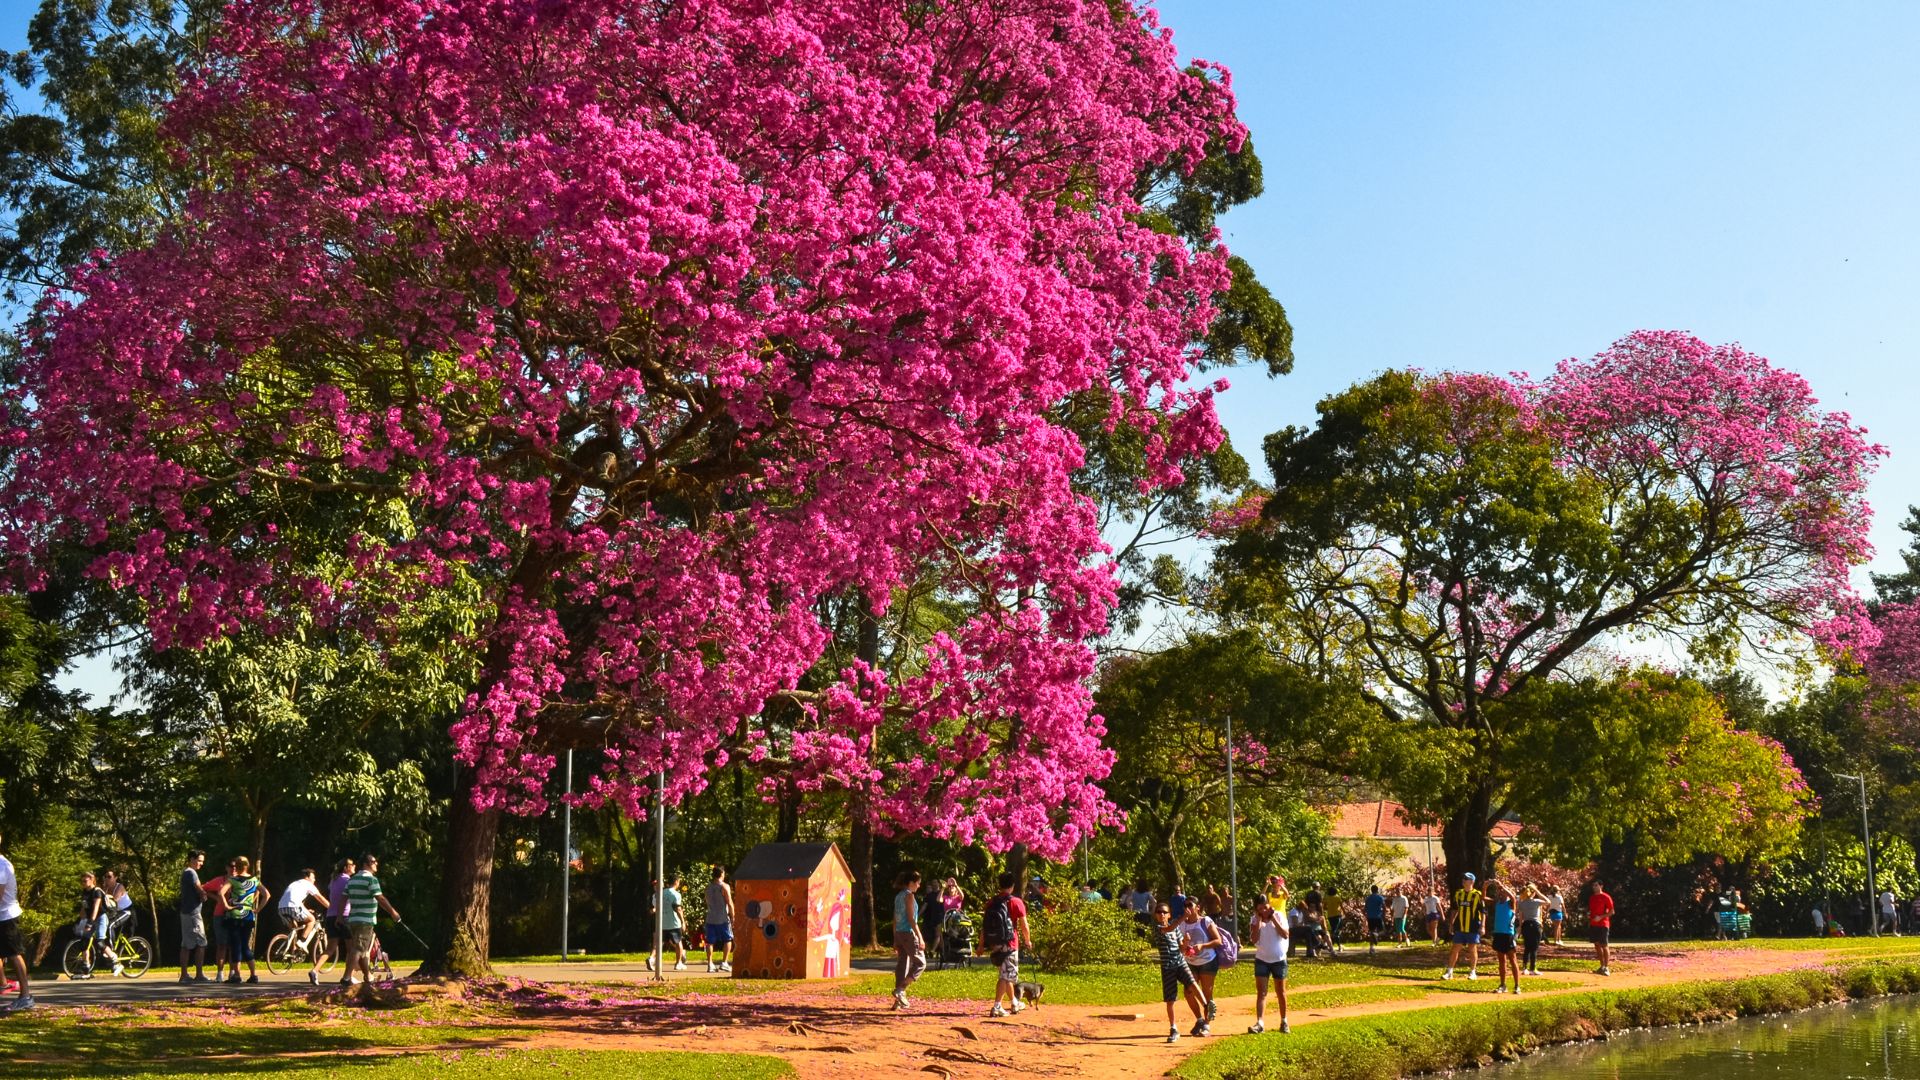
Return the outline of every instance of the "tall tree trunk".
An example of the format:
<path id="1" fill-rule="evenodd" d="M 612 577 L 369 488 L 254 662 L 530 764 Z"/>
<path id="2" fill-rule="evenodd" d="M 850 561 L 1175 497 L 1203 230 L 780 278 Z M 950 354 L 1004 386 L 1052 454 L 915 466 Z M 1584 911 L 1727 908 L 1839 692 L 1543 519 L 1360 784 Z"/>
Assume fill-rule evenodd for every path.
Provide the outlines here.
<path id="1" fill-rule="evenodd" d="M 1028 879 L 1028 870 L 1029 852 L 1026 843 L 1016 843 L 1009 850 L 1007 856 L 1007 872 L 1014 874 L 1014 890 L 1016 896 L 1025 896 Z"/>
<path id="2" fill-rule="evenodd" d="M 449 831 L 441 894 L 441 921 L 433 949 L 419 972 L 427 976 L 476 977 L 490 974 L 490 890 L 499 820 L 498 810 L 480 811 L 472 806 L 473 771 L 461 768 L 449 809 Z"/>
<path id="3" fill-rule="evenodd" d="M 1492 872 L 1492 846 L 1488 836 L 1492 822 L 1492 792 L 1484 787 L 1477 790 L 1456 809 L 1443 824 L 1442 846 L 1448 870 L 1449 890 L 1459 888 L 1463 873 L 1472 872 L 1484 883 Z"/>
<path id="4" fill-rule="evenodd" d="M 264 878 L 266 871 L 264 854 L 267 825 L 273 803 L 255 804 L 250 799 L 250 824 L 249 853 L 253 863 L 255 875 Z"/>
<path id="5" fill-rule="evenodd" d="M 1164 876 L 1160 897 L 1169 897 L 1184 886 L 1184 871 L 1179 858 L 1177 838 L 1178 831 L 1184 821 L 1184 813 L 1175 813 L 1168 818 L 1159 852 Z"/>
<path id="6" fill-rule="evenodd" d="M 790 782 L 782 781 L 779 786 L 775 842 L 790 843 L 797 840 L 800 821 L 800 800 L 798 791 Z"/>
<path id="7" fill-rule="evenodd" d="M 874 836 L 863 799 L 850 799 L 851 826 L 848 859 L 852 877 L 851 918 L 851 944 L 871 946 L 878 943 L 873 875 L 874 853 Z"/>

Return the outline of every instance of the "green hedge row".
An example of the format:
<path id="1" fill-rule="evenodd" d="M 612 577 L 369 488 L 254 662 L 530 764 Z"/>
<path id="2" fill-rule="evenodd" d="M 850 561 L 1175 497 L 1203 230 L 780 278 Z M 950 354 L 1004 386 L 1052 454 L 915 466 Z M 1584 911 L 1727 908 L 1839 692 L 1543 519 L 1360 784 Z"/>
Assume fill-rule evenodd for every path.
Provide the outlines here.
<path id="1" fill-rule="evenodd" d="M 1396 1080 L 1404 1076 L 1479 1066 L 1512 1059 L 1547 1046 L 1591 1039 L 1630 1029 L 1703 1023 L 1755 1015 L 1788 1012 L 1847 999 L 1920 992 L 1920 962 L 1877 962 L 1848 967 L 1814 969 L 1728 981 L 1698 981 L 1640 990 L 1605 991 L 1415 1011 L 1308 1025 L 1289 1036 L 1251 1036 L 1223 1039 L 1181 1064 L 1172 1074 L 1190 1080 L 1282 1080 L 1311 1077 L 1315 1080 Z"/>

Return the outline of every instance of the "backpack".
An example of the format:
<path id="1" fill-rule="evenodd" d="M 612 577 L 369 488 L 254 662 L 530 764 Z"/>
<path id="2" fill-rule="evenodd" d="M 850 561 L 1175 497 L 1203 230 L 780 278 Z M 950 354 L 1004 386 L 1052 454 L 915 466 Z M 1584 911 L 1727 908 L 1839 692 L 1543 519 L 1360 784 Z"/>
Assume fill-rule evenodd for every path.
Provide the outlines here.
<path id="1" fill-rule="evenodd" d="M 1206 922 L 1218 936 L 1221 943 L 1215 951 L 1219 969 L 1224 970 L 1231 968 L 1237 964 L 1239 952 L 1239 943 L 1230 931 L 1217 925 L 1210 917 L 1205 917 Z"/>
<path id="2" fill-rule="evenodd" d="M 983 918 L 981 933 L 982 943 L 990 947 L 1004 948 L 1013 943 L 1016 931 L 1010 913 L 1010 896 L 995 896 L 986 906 Z"/>

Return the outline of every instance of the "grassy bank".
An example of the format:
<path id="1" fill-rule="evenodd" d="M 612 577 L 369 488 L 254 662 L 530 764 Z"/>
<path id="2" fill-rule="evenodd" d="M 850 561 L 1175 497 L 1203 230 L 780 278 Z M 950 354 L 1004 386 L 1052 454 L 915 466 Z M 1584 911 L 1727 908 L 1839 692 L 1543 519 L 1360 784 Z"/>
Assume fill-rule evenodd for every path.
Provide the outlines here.
<path id="1" fill-rule="evenodd" d="M 1549 1045 L 1584 1040 L 1629 1029 L 1699 1023 L 1796 1010 L 1841 1000 L 1920 991 L 1920 963 L 1888 962 L 1778 974 L 1735 981 L 1691 982 L 1644 990 L 1606 991 L 1361 1018 L 1306 1026 L 1290 1037 L 1237 1037 L 1222 1040 L 1180 1065 L 1175 1074 L 1190 1080 L 1274 1080 L 1311 1076 L 1319 1080 L 1393 1080 L 1401 1076 L 1475 1066 L 1514 1058 Z"/>
<path id="2" fill-rule="evenodd" d="M 1174 1074 L 1187 1080 L 1280 1080 L 1310 1076 L 1317 1080 L 1395 1080 L 1403 1076 L 1477 1066 L 1512 1059 L 1550 1045 L 1586 1040 L 1629 1029 L 1691 1024 L 1799 1010 L 1831 1002 L 1889 994 L 1920 992 L 1920 962 L 1894 961 L 1800 971 L 1733 981 L 1697 981 L 1641 990 L 1605 991 L 1368 1017 L 1304 1026 L 1291 1036 L 1241 1036 L 1223 1039 L 1181 1064 Z"/>

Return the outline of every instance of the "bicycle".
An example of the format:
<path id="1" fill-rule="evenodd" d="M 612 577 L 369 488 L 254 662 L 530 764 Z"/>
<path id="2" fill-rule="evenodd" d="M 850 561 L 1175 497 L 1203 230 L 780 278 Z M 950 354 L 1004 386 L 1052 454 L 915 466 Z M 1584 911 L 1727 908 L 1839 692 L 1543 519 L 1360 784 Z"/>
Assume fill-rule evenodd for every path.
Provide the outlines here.
<path id="1" fill-rule="evenodd" d="M 70 942 L 62 954 L 62 971 L 71 979 L 92 977 L 99 960 L 105 959 L 119 966 L 118 974 L 127 978 L 137 978 L 145 974 L 153 960 L 153 948 L 145 938 L 127 933 L 126 928 L 132 920 L 121 920 L 110 926 L 104 952 L 100 951 L 102 943 L 91 932 Z"/>
<path id="2" fill-rule="evenodd" d="M 319 970 L 324 972 L 332 969 L 337 961 L 329 952 L 329 937 L 324 925 L 317 925 L 303 942 L 295 933 L 284 932 L 273 937 L 267 946 L 265 960 L 269 971 L 274 974 L 284 974 L 297 964 L 310 964 L 316 954 L 321 957 Z"/>

